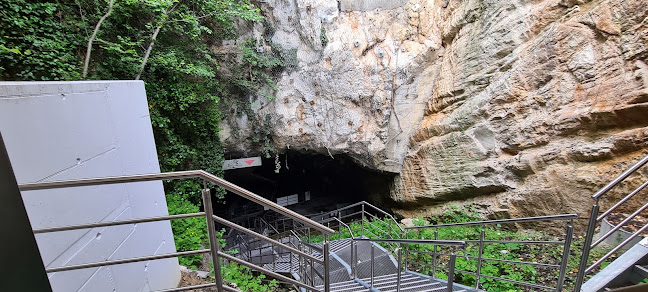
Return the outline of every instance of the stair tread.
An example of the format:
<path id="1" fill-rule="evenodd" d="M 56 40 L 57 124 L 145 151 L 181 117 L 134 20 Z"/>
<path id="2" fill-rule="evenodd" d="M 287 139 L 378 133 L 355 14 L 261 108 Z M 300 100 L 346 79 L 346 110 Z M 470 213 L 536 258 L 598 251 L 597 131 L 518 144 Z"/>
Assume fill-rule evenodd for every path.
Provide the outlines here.
<path id="1" fill-rule="evenodd" d="M 635 265 L 633 270 L 634 272 L 643 276 L 647 278 L 648 278 L 648 265 Z"/>

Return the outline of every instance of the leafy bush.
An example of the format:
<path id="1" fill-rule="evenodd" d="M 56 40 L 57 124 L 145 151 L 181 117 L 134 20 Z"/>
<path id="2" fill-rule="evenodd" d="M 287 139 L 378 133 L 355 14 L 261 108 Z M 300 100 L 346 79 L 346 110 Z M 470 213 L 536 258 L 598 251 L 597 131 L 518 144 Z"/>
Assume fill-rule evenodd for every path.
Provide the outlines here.
<path id="1" fill-rule="evenodd" d="M 258 275 L 253 274 L 249 268 L 232 263 L 228 265 L 222 265 L 223 280 L 227 282 L 236 284 L 238 290 L 243 291 L 252 292 L 273 291 L 278 286 L 278 282 L 275 280 L 263 283 L 266 277 L 262 274 Z"/>
<path id="2" fill-rule="evenodd" d="M 78 25 L 78 21 L 72 20 L 61 21 L 59 14 L 63 13 L 64 6 L 57 2 L 14 0 L 2 0 L 0 6 L 0 80 L 75 80 L 80 78 L 79 66 L 80 60 L 76 53 L 76 49 L 83 41 L 74 28 Z"/>
<path id="3" fill-rule="evenodd" d="M 205 217 L 197 217 L 171 220 L 171 226 L 177 251 L 187 251 L 196 250 L 204 248 L 206 242 L 208 242 L 207 237 L 207 227 Z M 199 206 L 190 202 L 188 193 L 182 192 L 167 194 L 166 198 L 168 210 L 170 215 L 193 213 L 200 212 Z M 195 269 L 200 265 L 203 259 L 203 255 L 193 255 L 179 258 L 180 264 Z"/>

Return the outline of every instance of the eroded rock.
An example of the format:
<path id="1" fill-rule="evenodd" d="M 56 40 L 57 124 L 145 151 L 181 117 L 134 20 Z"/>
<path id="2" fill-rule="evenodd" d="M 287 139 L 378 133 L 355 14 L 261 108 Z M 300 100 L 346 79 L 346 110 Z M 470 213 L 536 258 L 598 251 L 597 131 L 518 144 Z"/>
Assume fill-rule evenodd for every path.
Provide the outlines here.
<path id="1" fill-rule="evenodd" d="M 417 0 L 390 2 L 390 6 L 339 10 L 337 1 L 270 1 L 262 9 L 277 30 L 272 40 L 285 47 L 298 49 L 299 70 L 282 75 L 275 100 L 256 112 L 262 116 L 270 114 L 274 128 L 273 138 L 279 148 L 307 149 L 325 153 L 346 153 L 367 168 L 398 173 L 390 195 L 398 212 L 409 217 L 438 213 L 447 205 L 473 204 L 485 214 L 516 217 L 576 212 L 584 216 L 591 205 L 590 194 L 648 152 L 648 66 L 644 63 L 648 53 L 648 1 L 593 1 L 577 0 L 505 1 L 494 0 L 434 1 Z M 318 34 L 325 30 L 329 43 L 323 47 Z M 620 189 L 629 190 L 640 182 L 638 178 Z M 611 198 L 622 196 L 622 192 L 613 192 Z"/>

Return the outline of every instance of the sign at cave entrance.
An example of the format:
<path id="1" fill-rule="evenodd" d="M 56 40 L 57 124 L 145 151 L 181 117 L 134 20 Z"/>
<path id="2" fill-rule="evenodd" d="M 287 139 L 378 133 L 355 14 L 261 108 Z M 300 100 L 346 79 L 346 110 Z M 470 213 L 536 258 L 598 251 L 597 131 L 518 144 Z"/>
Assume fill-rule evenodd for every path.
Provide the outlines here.
<path id="1" fill-rule="evenodd" d="M 261 157 L 248 157 L 250 158 L 245 158 L 229 160 L 225 160 L 222 170 L 226 170 L 243 168 L 259 166 L 262 166 Z"/>

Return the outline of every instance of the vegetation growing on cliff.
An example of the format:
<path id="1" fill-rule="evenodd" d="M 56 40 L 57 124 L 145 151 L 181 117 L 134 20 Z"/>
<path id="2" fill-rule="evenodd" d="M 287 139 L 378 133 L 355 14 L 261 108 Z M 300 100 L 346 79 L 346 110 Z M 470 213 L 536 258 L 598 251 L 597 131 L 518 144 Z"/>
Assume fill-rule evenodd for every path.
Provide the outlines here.
<path id="1" fill-rule="evenodd" d="M 162 172 L 195 169 L 201 169 L 222 176 L 223 150 L 218 136 L 219 124 L 223 115 L 217 105 L 224 99 L 231 88 L 247 88 L 234 80 L 220 78 L 218 57 L 210 48 L 213 44 L 236 35 L 234 21 L 258 21 L 263 18 L 249 0 L 111 0 L 39 1 L 8 0 L 0 2 L 0 80 L 123 80 L 142 79 L 145 83 L 160 165 Z M 167 203 L 171 214 L 197 212 L 201 203 L 199 184 L 187 180 L 166 183 Z M 201 249 L 206 242 L 204 217 L 171 221 L 178 251 Z M 195 267 L 201 262 L 202 256 L 180 258 L 181 264 Z M 231 272 L 225 269 L 225 274 L 232 276 L 246 269 L 233 267 Z M 242 287 L 253 282 L 249 277 L 240 277 Z M 261 76 L 272 89 L 273 83 Z"/>

